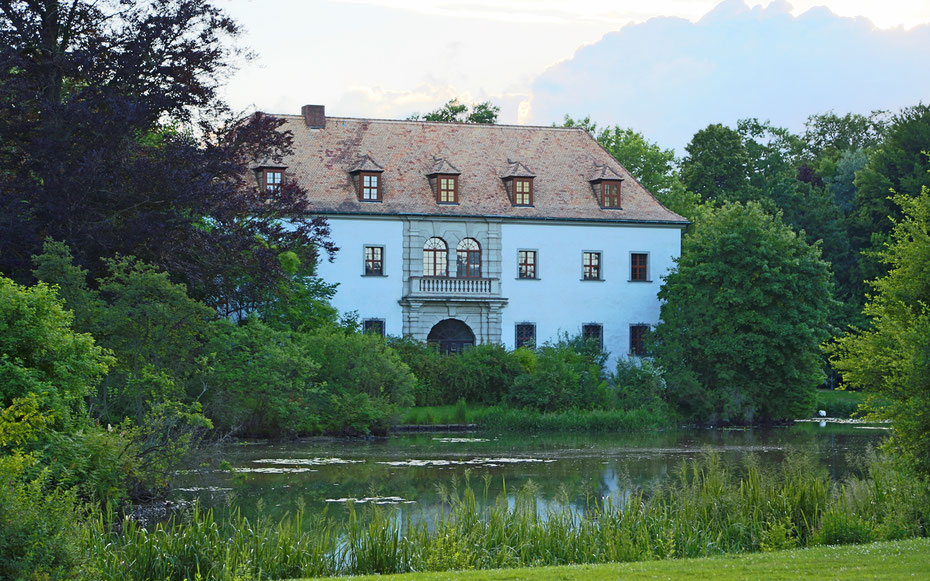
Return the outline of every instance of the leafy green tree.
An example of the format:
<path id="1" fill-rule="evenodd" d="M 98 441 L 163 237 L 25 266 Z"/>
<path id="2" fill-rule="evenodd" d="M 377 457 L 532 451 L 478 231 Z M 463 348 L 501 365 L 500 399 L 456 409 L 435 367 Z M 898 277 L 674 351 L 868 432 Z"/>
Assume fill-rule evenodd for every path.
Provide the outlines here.
<path id="1" fill-rule="evenodd" d="M 802 138 L 808 156 L 812 159 L 818 159 L 825 155 L 832 156 L 839 152 L 859 150 L 875 147 L 880 143 L 887 126 L 887 117 L 885 111 L 873 111 L 869 116 L 851 113 L 840 116 L 832 111 L 828 112 L 809 116 L 805 123 L 805 129 Z"/>
<path id="2" fill-rule="evenodd" d="M 716 209 L 705 208 L 695 222 L 692 232 L 684 239 L 677 269 L 668 276 L 658 296 L 663 300 L 660 323 L 653 334 L 655 360 L 665 369 L 670 401 L 687 417 L 704 422 L 731 422 L 787 419 L 811 412 L 815 387 L 823 380 L 819 357 L 819 343 L 828 337 L 827 316 L 832 302 L 829 269 L 816 246 L 810 246 L 778 217 L 767 214 L 757 202 L 748 204 L 728 203 Z"/>
<path id="3" fill-rule="evenodd" d="M 681 180 L 689 191 L 695 192 L 704 200 L 735 201 L 746 201 L 749 197 L 749 170 L 750 158 L 739 132 L 720 124 L 712 124 L 697 132 L 686 147 L 688 155 L 683 158 L 681 164 Z"/>
<path id="4" fill-rule="evenodd" d="M 831 358 L 833 363 L 849 386 L 869 393 L 867 402 L 874 416 L 892 420 L 893 435 L 888 448 L 898 452 L 924 474 L 930 474 L 930 205 L 930 188 L 925 186 L 919 196 L 896 195 L 893 201 L 901 208 L 903 217 L 895 223 L 888 243 L 878 257 L 889 269 L 887 274 L 869 283 L 873 291 L 864 309 L 871 322 L 871 327 L 840 338 Z M 889 406 L 878 405 L 878 400 L 891 401 Z"/>
<path id="5" fill-rule="evenodd" d="M 892 192 L 910 196 L 919 196 L 922 187 L 930 185 L 930 157 L 926 152 L 930 143 L 930 105 L 919 104 L 902 110 L 892 117 L 884 139 L 881 144 L 870 152 L 868 164 L 856 174 L 855 184 L 858 190 L 855 201 L 853 239 L 854 247 L 861 249 L 881 250 L 892 229 L 892 219 L 900 218 L 899 206 L 891 201 Z M 873 279 L 885 273 L 882 264 L 876 259 L 866 254 L 860 262 L 860 281 Z"/>
<path id="6" fill-rule="evenodd" d="M 408 120 L 421 120 L 433 122 L 464 123 L 489 124 L 496 124 L 500 108 L 488 101 L 472 105 L 470 112 L 468 106 L 456 98 L 449 101 L 440 108 L 423 115 L 415 113 L 408 117 Z"/>

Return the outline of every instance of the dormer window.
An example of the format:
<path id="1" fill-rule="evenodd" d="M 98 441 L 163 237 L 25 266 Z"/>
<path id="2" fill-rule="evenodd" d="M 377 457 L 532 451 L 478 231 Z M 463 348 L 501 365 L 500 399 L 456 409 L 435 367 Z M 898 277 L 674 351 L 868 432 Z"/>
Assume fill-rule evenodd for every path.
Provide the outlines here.
<path id="1" fill-rule="evenodd" d="M 445 158 L 440 158 L 434 156 L 432 166 L 425 172 L 435 196 L 436 202 L 440 204 L 459 204 L 459 179 L 461 172 Z"/>
<path id="2" fill-rule="evenodd" d="M 438 196 L 437 201 L 440 203 L 447 203 L 458 204 L 458 180 L 457 176 L 451 175 L 437 175 L 438 187 Z"/>
<path id="3" fill-rule="evenodd" d="M 268 193 L 279 193 L 284 182 L 284 173 L 283 169 L 266 169 L 268 168 L 262 170 L 261 182 L 264 190 Z"/>
<path id="4" fill-rule="evenodd" d="M 508 159 L 508 166 L 501 178 L 504 182 L 508 196 L 513 206 L 533 206 L 534 182 L 535 175 L 521 162 Z"/>
<path id="5" fill-rule="evenodd" d="M 381 190 L 380 186 L 381 182 L 379 173 L 371 173 L 363 172 L 359 174 L 361 195 L 360 198 L 363 201 L 381 201 Z"/>
<path id="6" fill-rule="evenodd" d="M 603 181 L 601 184 L 601 199 L 600 204 L 602 208 L 616 209 L 620 208 L 620 181 Z"/>
<path id="7" fill-rule="evenodd" d="M 606 164 L 602 165 L 596 164 L 589 180 L 593 189 L 599 205 L 603 209 L 622 209 L 621 204 L 621 185 L 624 178 L 621 174 Z"/>
<path id="8" fill-rule="evenodd" d="M 514 178 L 513 183 L 514 197 L 513 204 L 516 206 L 533 206 L 532 187 L 532 178 Z"/>
<path id="9" fill-rule="evenodd" d="M 381 202 L 383 197 L 383 175 L 384 169 L 379 165 L 368 155 L 363 155 L 348 170 L 356 190 L 359 201 L 366 202 Z"/>

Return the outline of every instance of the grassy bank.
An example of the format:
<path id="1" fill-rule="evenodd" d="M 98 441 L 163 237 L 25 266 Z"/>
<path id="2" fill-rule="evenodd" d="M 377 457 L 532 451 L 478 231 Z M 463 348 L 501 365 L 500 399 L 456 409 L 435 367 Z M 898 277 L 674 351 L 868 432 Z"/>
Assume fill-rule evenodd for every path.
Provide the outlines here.
<path id="1" fill-rule="evenodd" d="M 594 580 L 715 579 L 721 581 L 750 579 L 761 580 L 808 579 L 812 580 L 833 579 L 840 580 L 930 578 L 930 539 L 921 538 L 859 545 L 825 546 L 772 552 L 690 559 L 594 565 L 578 565 L 480 571 L 433 572 L 380 576 L 364 576 L 350 577 L 355 581 L 467 581 L 476 580 L 499 581 L 513 581 L 533 578 L 537 581 Z"/>
<path id="2" fill-rule="evenodd" d="M 101 517 L 87 530 L 83 544 L 90 578 L 109 580 L 142 579 L 247 578 L 259 575 L 266 578 L 502 568 L 678 559 L 925 536 L 930 528 L 930 491 L 926 482 L 908 476 L 883 463 L 874 461 L 868 477 L 837 484 L 808 457 L 790 456 L 781 465 L 764 470 L 752 457 L 739 467 L 727 466 L 713 454 L 682 464 L 676 475 L 658 490 L 635 492 L 619 503 L 592 497 L 580 506 L 558 498 L 560 508 L 542 515 L 538 508 L 546 502 L 532 483 L 479 509 L 478 496 L 487 497 L 489 480 L 476 487 L 450 485 L 443 493 L 444 511 L 427 522 L 409 510 L 402 514 L 379 506 L 349 507 L 349 519 L 340 522 L 325 514 L 305 515 L 299 507 L 295 515 L 278 522 L 251 522 L 241 516 L 218 523 L 211 513 L 199 512 L 147 531 L 127 520 L 114 532 Z"/>
<path id="3" fill-rule="evenodd" d="M 415 407 L 406 409 L 399 417 L 399 423 L 417 425 L 476 424 L 483 429 L 526 432 L 555 431 L 569 432 L 576 431 L 596 432 L 601 431 L 627 431 L 674 427 L 677 421 L 667 413 L 667 408 L 644 408 L 629 410 L 586 410 L 572 409 L 563 411 L 547 412 L 503 406 L 483 406 L 460 403 L 456 405 Z"/>
<path id="4" fill-rule="evenodd" d="M 848 418 L 858 411 L 859 405 L 865 402 L 865 394 L 860 392 L 841 390 L 825 390 L 817 389 L 815 410 L 824 410 L 828 417 L 841 418 Z"/>

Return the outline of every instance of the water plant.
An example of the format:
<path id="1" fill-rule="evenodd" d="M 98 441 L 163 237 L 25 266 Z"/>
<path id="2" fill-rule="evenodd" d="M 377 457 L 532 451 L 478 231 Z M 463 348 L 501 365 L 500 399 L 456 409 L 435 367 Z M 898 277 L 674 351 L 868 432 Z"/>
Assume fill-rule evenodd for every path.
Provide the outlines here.
<path id="1" fill-rule="evenodd" d="M 89 576 L 100 579 L 272 578 L 574 564 L 694 557 L 925 535 L 930 527 L 930 484 L 918 479 L 907 479 L 875 458 L 870 475 L 836 484 L 809 456 L 790 454 L 780 466 L 765 468 L 751 456 L 740 465 L 729 465 L 713 452 L 681 464 L 673 478 L 654 490 L 639 490 L 621 499 L 591 496 L 572 502 L 567 494 L 554 503 L 540 497 L 539 488 L 531 482 L 508 495 L 506 485 L 496 500 L 479 509 L 478 494 L 488 495 L 489 479 L 475 489 L 468 476 L 441 488 L 442 510 L 429 518 L 374 505 L 355 506 L 350 500 L 346 522 L 337 522 L 325 512 L 311 518 L 301 508 L 276 524 L 263 519 L 252 523 L 237 513 L 225 523 L 217 522 L 212 513 L 195 508 L 188 516 L 148 529 L 126 519 L 114 530 L 107 515 L 98 516 L 84 534 Z"/>

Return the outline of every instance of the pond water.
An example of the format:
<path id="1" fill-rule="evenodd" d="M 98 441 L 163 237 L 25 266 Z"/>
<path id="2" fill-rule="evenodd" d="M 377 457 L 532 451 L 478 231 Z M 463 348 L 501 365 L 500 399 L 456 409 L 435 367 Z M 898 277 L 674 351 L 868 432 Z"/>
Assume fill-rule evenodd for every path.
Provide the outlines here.
<path id="1" fill-rule="evenodd" d="M 594 497 L 621 499 L 635 488 L 650 488 L 671 475 L 684 460 L 697 457 L 705 450 L 717 451 L 725 462 L 739 462 L 752 453 L 764 464 L 781 462 L 789 452 L 812 453 L 837 480 L 855 470 L 865 450 L 888 435 L 884 425 L 799 423 L 789 427 L 762 429 L 680 431 L 613 434 L 564 434 L 416 433 L 371 440 L 327 439 L 280 443 L 249 442 L 216 446 L 207 450 L 209 458 L 177 475 L 172 497 L 181 501 L 197 500 L 221 513 L 234 503 L 249 516 L 260 506 L 263 513 L 275 518 L 293 510 L 302 502 L 312 514 L 326 509 L 333 517 L 346 513 L 345 499 L 396 506 L 401 512 L 416 511 L 427 516 L 441 504 L 441 488 L 450 489 L 468 478 L 480 502 L 493 502 L 504 489 L 509 497 L 528 482 L 537 492 L 538 501 L 543 507 L 566 501 L 579 505 Z M 218 469 L 221 460 L 229 461 L 235 473 Z"/>

